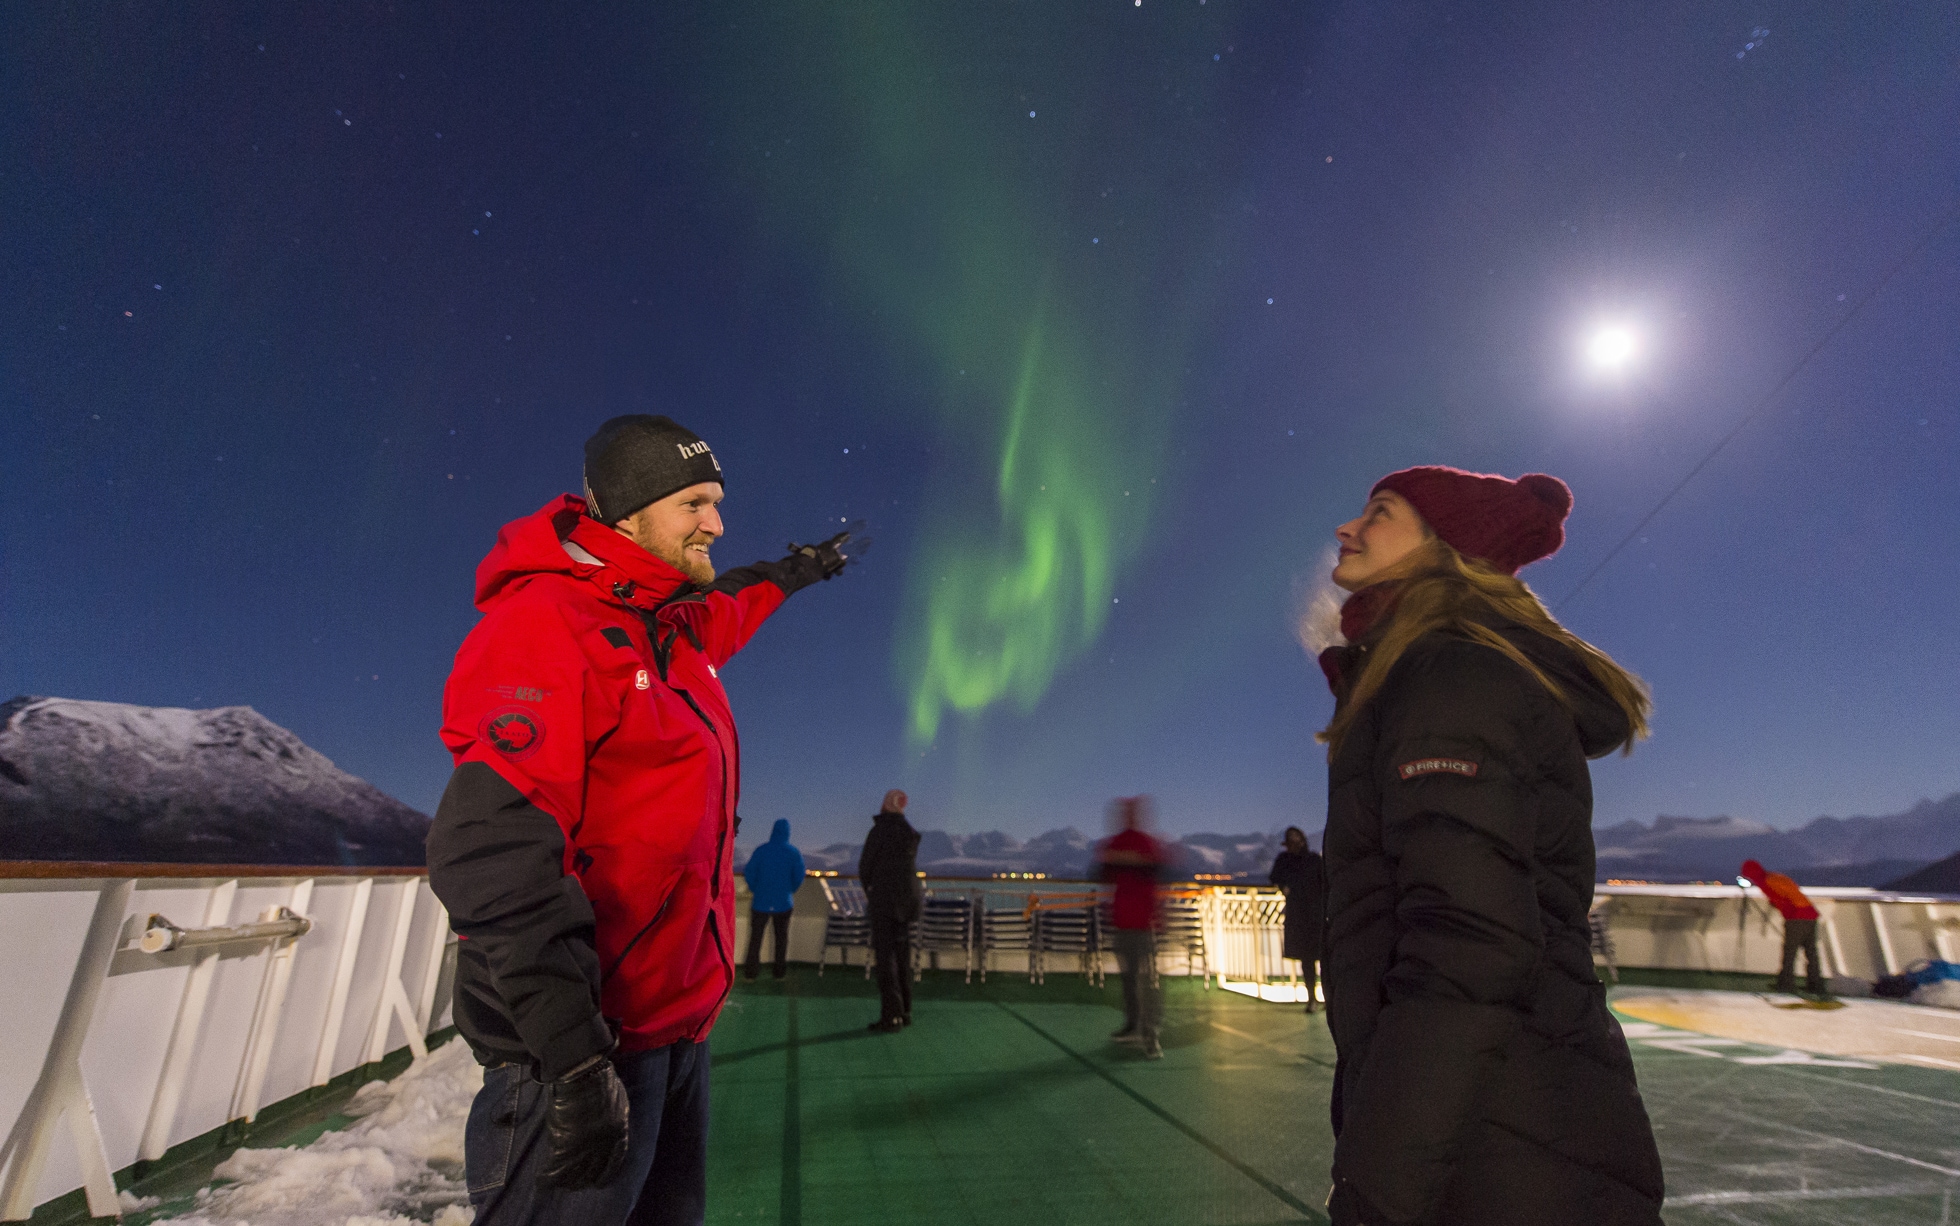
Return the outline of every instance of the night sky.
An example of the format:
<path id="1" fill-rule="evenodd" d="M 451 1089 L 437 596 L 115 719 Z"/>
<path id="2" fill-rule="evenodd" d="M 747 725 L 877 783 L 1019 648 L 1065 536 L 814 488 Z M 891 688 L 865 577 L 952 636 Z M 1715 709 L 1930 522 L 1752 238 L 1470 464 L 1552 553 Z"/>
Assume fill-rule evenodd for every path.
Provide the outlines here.
<path id="1" fill-rule="evenodd" d="M 858 834 L 887 786 L 911 790 L 915 824 L 958 831 L 1099 828 L 1108 797 L 1149 791 L 1171 832 L 1321 825 L 1328 693 L 1291 632 L 1292 613 L 1377 476 L 1413 462 L 1561 475 L 1577 493 L 1565 551 L 1523 574 L 1569 625 L 1651 681 L 1655 739 L 1595 768 L 1599 822 L 1730 813 L 1790 826 L 1821 814 L 1886 813 L 1960 788 L 1960 491 L 1960 221 L 1936 230 L 1960 193 L 1960 11 L 1950 4 L 1403 5 L 1166 0 L 964 5 L 739 4 L 7 6 L 0 23 L 0 692 L 260 711 L 352 771 L 431 811 L 450 771 L 437 735 L 441 682 L 474 614 L 471 575 L 501 524 L 578 485 L 581 441 L 609 415 L 663 411 L 704 435 L 728 472 L 723 568 L 866 521 L 876 547 L 842 579 L 797 595 L 724 673 L 744 736 L 746 818 L 790 817 L 806 847 Z M 1588 587 L 1566 594 L 1898 264 L 1896 276 Z M 1589 333 L 1614 322 L 1640 339 L 1626 373 L 1604 377 L 1582 360 Z"/>

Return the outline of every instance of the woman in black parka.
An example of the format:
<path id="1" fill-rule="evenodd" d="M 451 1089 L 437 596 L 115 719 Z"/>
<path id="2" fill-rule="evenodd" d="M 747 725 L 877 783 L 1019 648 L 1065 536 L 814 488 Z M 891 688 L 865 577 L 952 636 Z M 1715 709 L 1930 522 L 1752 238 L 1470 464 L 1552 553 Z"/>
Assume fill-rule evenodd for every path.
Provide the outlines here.
<path id="1" fill-rule="evenodd" d="M 1323 965 L 1330 1026 L 1340 1055 L 1331 1108 L 1337 1137 L 1329 1208 L 1335 1223 L 1425 1223 L 1440 1226 L 1659 1226 L 1663 1172 L 1624 1038 L 1592 967 L 1587 919 L 1595 872 L 1588 762 L 1645 735 L 1648 700 L 1640 681 L 1559 625 L 1514 573 L 1559 548 L 1572 495 L 1558 479 L 1534 473 L 1513 481 L 1438 466 L 1395 472 L 1377 484 L 1361 517 L 1341 527 L 1335 583 L 1353 593 L 1340 610 L 1345 643 L 1320 655 L 1338 706 L 1328 729 L 1331 798 L 1324 842 L 1328 919 Z"/>
<path id="2" fill-rule="evenodd" d="M 1316 988 L 1323 930 L 1325 925 L 1324 888 L 1321 858 L 1311 850 L 1305 833 L 1297 827 L 1287 827 L 1283 835 L 1283 850 L 1277 854 L 1269 872 L 1269 883 L 1280 888 L 1284 894 L 1282 958 L 1301 962 L 1306 991 L 1305 1011 L 1311 1013 L 1316 1011 Z"/>

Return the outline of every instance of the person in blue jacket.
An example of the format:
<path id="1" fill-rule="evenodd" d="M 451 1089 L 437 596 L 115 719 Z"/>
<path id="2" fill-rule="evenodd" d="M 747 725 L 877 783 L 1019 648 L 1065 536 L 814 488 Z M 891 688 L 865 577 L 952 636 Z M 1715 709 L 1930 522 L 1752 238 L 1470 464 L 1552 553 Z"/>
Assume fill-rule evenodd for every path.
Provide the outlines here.
<path id="1" fill-rule="evenodd" d="M 774 822 L 770 839 L 751 854 L 744 869 L 744 876 L 752 895 L 748 943 L 744 974 L 747 979 L 755 979 L 758 974 L 764 930 L 769 926 L 774 928 L 773 976 L 779 980 L 786 976 L 789 927 L 794 895 L 806 876 L 805 862 L 799 850 L 789 843 L 790 822 L 779 818 Z"/>

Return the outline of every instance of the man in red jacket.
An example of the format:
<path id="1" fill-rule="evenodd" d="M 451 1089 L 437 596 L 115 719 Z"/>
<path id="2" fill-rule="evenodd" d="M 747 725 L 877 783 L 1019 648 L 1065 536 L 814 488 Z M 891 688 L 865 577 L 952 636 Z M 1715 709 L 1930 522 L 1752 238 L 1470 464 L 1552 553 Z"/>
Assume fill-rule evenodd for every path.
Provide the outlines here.
<path id="1" fill-rule="evenodd" d="M 1111 1038 L 1141 1045 L 1145 1059 L 1162 1058 L 1159 1038 L 1161 999 L 1155 973 L 1155 936 L 1158 884 L 1167 861 L 1160 843 L 1146 831 L 1148 801 L 1144 796 L 1116 800 L 1112 814 L 1120 830 L 1103 844 L 1099 858 L 1099 879 L 1113 883 L 1111 906 L 1112 940 L 1118 959 L 1124 992 L 1125 1023 Z"/>
<path id="2" fill-rule="evenodd" d="M 1784 919 L 1784 936 L 1780 971 L 1773 989 L 1782 992 L 1795 992 L 1794 969 L 1798 950 L 1802 949 L 1806 958 L 1807 992 L 1814 996 L 1826 995 L 1826 989 L 1822 976 L 1817 939 L 1818 911 L 1793 880 L 1786 875 L 1768 872 L 1760 862 L 1750 858 L 1741 865 L 1739 883 L 1755 884 Z"/>
<path id="3" fill-rule="evenodd" d="M 585 445 L 585 497 L 567 495 L 506 526 L 477 571 L 476 602 L 484 617 L 461 645 L 445 691 L 442 735 L 457 764 L 428 836 L 429 877 L 461 939 L 453 1016 L 487 1073 L 465 1130 L 468 1185 L 479 1226 L 703 1222 L 709 1087 L 706 1039 L 733 983 L 733 825 L 739 791 L 739 749 L 732 715 L 717 672 L 790 593 L 842 570 L 846 535 L 717 577 L 708 551 L 722 530 L 723 471 L 706 443 L 668 418 L 638 415 L 608 420 Z"/>

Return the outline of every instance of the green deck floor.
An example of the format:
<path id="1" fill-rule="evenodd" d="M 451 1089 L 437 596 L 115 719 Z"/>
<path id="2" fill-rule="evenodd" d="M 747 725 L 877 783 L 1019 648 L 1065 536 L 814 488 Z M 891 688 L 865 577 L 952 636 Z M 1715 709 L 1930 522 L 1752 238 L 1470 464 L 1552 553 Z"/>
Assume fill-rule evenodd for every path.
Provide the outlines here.
<path id="1" fill-rule="evenodd" d="M 790 979 L 740 985 L 715 1033 L 710 1222 L 799 1226 L 1024 1222 L 1097 1224 L 1321 1222 L 1332 1139 L 1325 1114 L 1334 1051 L 1323 1021 L 1295 1009 L 1167 978 L 1165 1059 L 1153 1063 L 1107 1039 L 1120 1020 L 1120 986 L 1089 987 L 1077 976 L 1056 976 L 1040 987 L 1004 974 L 967 986 L 958 973 L 929 973 L 915 993 L 915 1027 L 894 1036 L 867 1033 L 877 1002 L 860 972 L 794 967 Z M 1657 1048 L 1636 1040 L 1635 1055 L 1668 1170 L 1670 1226 L 1706 1223 L 1952 1223 L 1952 1198 L 1960 1189 L 1960 1074 L 1895 1066 L 1869 1070 L 1761 1060 L 1802 1059 L 1745 1046 Z"/>

